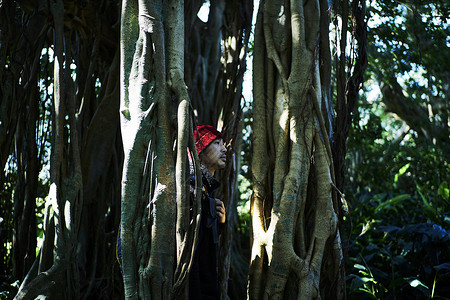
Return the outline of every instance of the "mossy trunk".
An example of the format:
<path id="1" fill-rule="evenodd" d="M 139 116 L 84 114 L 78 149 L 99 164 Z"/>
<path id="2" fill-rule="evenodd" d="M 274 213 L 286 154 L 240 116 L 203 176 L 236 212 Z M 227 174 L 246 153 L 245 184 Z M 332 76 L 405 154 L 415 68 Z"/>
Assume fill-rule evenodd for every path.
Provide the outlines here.
<path id="1" fill-rule="evenodd" d="M 344 278 L 339 277 L 343 262 L 341 242 L 337 224 L 337 203 L 330 143 L 330 87 L 331 63 L 328 38 L 329 10 L 328 1 L 261 1 L 259 9 L 255 33 L 253 84 L 254 100 L 254 120 L 252 172 L 254 181 L 252 203 L 252 249 L 249 278 L 248 295 L 250 299 L 341 299 L 344 294 Z"/>
<path id="2" fill-rule="evenodd" d="M 126 299 L 164 299 L 175 298 L 185 293 L 187 274 L 189 270 L 197 233 L 200 209 L 198 205 L 190 212 L 188 151 L 193 159 L 194 165 L 198 167 L 196 152 L 188 149 L 195 149 L 192 126 L 192 112 L 190 108 L 190 101 L 184 80 L 184 24 L 183 20 L 184 8 L 183 1 L 151 1 L 147 2 L 135 1 L 124 1 L 122 7 L 121 40 L 121 125 L 125 156 L 122 183 L 122 205 L 121 234 L 125 295 Z"/>

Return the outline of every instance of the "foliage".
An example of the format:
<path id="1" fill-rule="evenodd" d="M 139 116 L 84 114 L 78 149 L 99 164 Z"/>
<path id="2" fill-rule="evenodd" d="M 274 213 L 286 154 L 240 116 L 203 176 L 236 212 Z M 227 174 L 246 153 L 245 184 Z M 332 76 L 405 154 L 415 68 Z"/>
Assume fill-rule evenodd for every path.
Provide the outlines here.
<path id="1" fill-rule="evenodd" d="M 448 85 L 450 48 L 448 43 L 449 29 L 447 18 L 450 7 L 447 0 L 405 2 L 371 1 L 368 10 L 369 21 L 368 40 L 369 63 L 366 75 L 365 90 L 355 114 L 348 143 L 347 165 L 346 199 L 350 207 L 345 230 L 347 239 L 347 287 L 350 299 L 438 298 L 448 297 L 450 290 L 445 282 L 449 280 L 450 245 L 449 238 L 450 221 L 449 186 L 450 180 L 448 155 L 450 148 L 448 141 L 449 89 Z"/>
<path id="2" fill-rule="evenodd" d="M 450 55 L 448 37 L 449 1 L 409 1 L 370 1 L 368 12 L 369 19 L 368 44 L 369 61 L 364 95 L 355 114 L 348 144 L 346 196 L 350 209 L 346 219 L 344 236 L 347 240 L 347 287 L 349 299 L 442 298 L 450 294 L 450 288 L 445 284 L 450 280 L 449 233 L 450 228 L 448 143 L 449 85 Z M 102 214 L 101 223 L 89 222 L 88 228 L 100 228 L 93 237 L 86 228 L 82 233 L 87 242 L 79 251 L 88 253 L 89 261 L 78 266 L 94 266 L 83 271 L 90 275 L 88 290 L 99 288 L 101 282 L 116 284 L 108 274 L 111 269 L 103 267 L 108 261 L 117 221 L 114 201 L 117 197 L 106 192 L 113 190 L 106 182 L 117 185 L 110 175 L 117 172 L 114 161 L 111 167 L 96 166 L 91 160 L 86 160 L 91 169 L 106 170 L 108 179 L 93 176 L 96 189 L 91 184 L 88 189 L 92 198 L 85 198 L 85 211 L 93 212 L 88 219 L 97 220 Z M 117 25 L 97 26 L 87 23 L 89 28 L 114 29 L 97 34 L 101 39 L 100 48 L 95 47 L 87 40 L 75 43 L 81 48 L 74 52 L 83 54 L 75 61 L 80 88 L 87 94 L 80 94 L 86 103 L 81 118 L 83 131 L 94 128 L 92 116 L 105 96 L 108 67 L 112 61 L 110 45 L 115 45 Z M 13 200 L 17 177 L 14 167 L 14 155 L 12 153 L 4 174 L 0 194 L 0 283 L 0 299 L 12 296 L 17 290 L 19 282 L 12 279 Z M 41 70 L 38 82 L 41 96 L 39 122 L 37 130 L 40 166 L 49 165 L 49 149 L 53 60 L 45 43 L 41 51 L 32 50 L 40 57 Z M 403 119 L 404 115 L 380 97 L 373 97 L 378 85 L 397 83 L 401 86 L 401 93 L 408 99 L 407 108 L 419 107 L 421 111 L 426 111 L 427 120 L 444 133 L 444 142 L 425 139 L 419 131 Z M 252 179 L 248 164 L 251 158 L 252 124 L 252 105 L 246 101 L 243 110 L 244 143 L 242 147 L 242 171 L 240 177 L 240 214 L 239 233 L 244 242 L 242 249 L 248 251 L 250 218 L 248 192 L 251 188 Z M 48 183 L 40 177 L 37 195 L 37 238 L 42 237 L 42 211 L 48 190 Z M 113 20 L 117 6 L 113 0 L 96 12 Z M 91 255 L 95 245 L 109 245 L 100 249 L 106 255 Z M 28 17 L 17 7 L 16 19 L 28 21 Z M 15 58 L 7 57 L 7 69 L 13 70 Z M 92 63 L 94 74 L 88 74 L 87 61 Z M 84 83 L 85 78 L 95 78 L 96 83 Z M 88 7 L 78 10 L 84 15 L 80 20 L 91 15 L 83 13 Z M 65 24 L 73 30 L 81 24 Z M 95 146 L 85 148 L 99 150 L 100 140 Z M 248 49 L 255 50 L 252 40 Z M 113 159 L 121 160 L 120 154 Z M 114 147 L 121 149 L 116 141 Z M 24 47 L 14 46 L 19 50 Z"/>
<path id="3" fill-rule="evenodd" d="M 13 164 L 12 160 L 9 160 L 8 164 L 5 168 L 5 179 L 2 187 L 0 190 L 0 238 L 1 242 L 0 247 L 0 281 L 2 282 L 0 286 L 0 300 L 7 296 L 15 288 L 10 285 L 12 278 L 11 279 L 12 267 L 12 257 L 11 253 L 13 225 L 13 215 L 9 212 L 13 211 L 13 203 L 11 198 L 14 188 L 16 179 L 16 175 L 13 170 Z"/>
<path id="4" fill-rule="evenodd" d="M 369 298 L 379 299 L 386 298 L 393 298 L 401 296 L 408 299 L 413 298 L 435 297 L 448 295 L 449 289 L 446 283 L 450 278 L 450 253 L 449 249 L 450 233 L 439 225 L 431 223 L 409 224 L 402 228 L 395 226 L 377 226 L 367 237 L 361 236 L 356 239 L 351 250 L 360 254 L 351 257 L 348 263 L 354 268 L 352 273 L 348 275 L 349 285 L 349 298 L 360 298 L 362 293 Z"/>
<path id="5" fill-rule="evenodd" d="M 450 220 L 448 159 L 445 152 L 433 144 L 427 143 L 412 131 L 402 132 L 403 122 L 384 112 L 379 103 L 367 101 L 361 104 L 355 116 L 355 121 L 348 142 L 346 199 L 350 208 L 348 225 L 346 229 L 348 239 L 347 256 L 347 286 L 349 299 L 376 299 L 444 297 L 450 293 L 450 289 L 445 283 L 450 278 Z"/>
<path id="6" fill-rule="evenodd" d="M 1 157 L 14 158 L 16 166 L 12 171 L 17 179 L 5 177 L 5 181 L 0 180 L 2 187 L 12 185 L 1 195 L 2 215 L 4 206 L 8 208 L 4 225 L 10 234 L 5 240 L 14 246 L 4 260 L 12 262 L 7 266 L 3 297 L 6 293 L 13 294 L 30 269 L 42 238 L 46 240 L 36 264 L 36 272 L 29 272 L 28 283 L 35 286 L 28 298 L 38 289 L 41 296 L 75 291 L 80 298 L 84 295 L 96 298 L 120 290 L 119 272 L 113 267 L 114 245 L 118 221 L 117 209 L 120 198 L 116 188 L 120 179 L 121 147 L 117 130 L 118 116 L 118 88 L 114 92 L 119 72 L 112 68 L 117 65 L 113 60 L 118 39 L 118 2 L 112 1 L 90 2 L 57 1 L 52 3 L 23 1 L 3 1 L 0 7 L 0 45 L 1 88 Z M 48 195 L 50 181 L 58 192 Z M 53 76 L 56 66 L 60 66 L 59 76 Z M 59 214 L 55 206 L 64 207 L 64 213 Z M 58 219 L 56 236 L 54 230 L 54 218 Z M 43 207 L 49 208 L 44 222 Z M 52 283 L 50 288 L 45 284 L 46 278 Z M 60 243 L 64 238 L 66 242 L 70 235 L 70 243 Z M 48 166 L 52 152 L 52 168 Z M 54 258 L 59 261 L 52 269 Z M 47 271 L 36 278 L 37 272 Z M 57 77 L 65 84 L 58 85 Z M 49 181 L 49 168 L 52 174 Z M 56 135 L 61 138 L 56 142 Z M 21 290 L 27 293 L 27 288 Z"/>
<path id="7" fill-rule="evenodd" d="M 251 187 L 252 182 L 250 166 L 251 154 L 252 126 L 253 117 L 252 104 L 248 101 L 244 101 L 243 106 L 243 111 L 244 115 L 243 120 L 243 134 L 241 154 L 241 166 L 240 173 L 238 177 L 239 191 L 239 198 L 238 209 L 240 225 L 239 226 L 239 230 L 242 235 L 243 241 L 246 245 L 250 239 L 249 233 L 251 220 L 250 211 L 250 205 L 252 186 Z"/>
<path id="8" fill-rule="evenodd" d="M 450 29 L 447 17 L 450 11 L 449 1 L 430 1 L 397 2 L 387 1 L 371 1 L 368 11 L 369 18 L 368 45 L 369 59 L 368 76 L 376 80 L 379 85 L 388 86 L 395 91 L 396 87 L 401 88 L 401 94 L 397 93 L 395 97 L 385 94 L 383 101 L 388 111 L 394 112 L 399 116 L 420 135 L 425 134 L 441 141 L 441 148 L 448 138 L 448 129 L 449 105 L 448 100 L 449 90 L 448 79 L 450 75 L 450 49 L 448 41 Z M 401 105 L 397 102 L 401 97 L 406 97 Z"/>

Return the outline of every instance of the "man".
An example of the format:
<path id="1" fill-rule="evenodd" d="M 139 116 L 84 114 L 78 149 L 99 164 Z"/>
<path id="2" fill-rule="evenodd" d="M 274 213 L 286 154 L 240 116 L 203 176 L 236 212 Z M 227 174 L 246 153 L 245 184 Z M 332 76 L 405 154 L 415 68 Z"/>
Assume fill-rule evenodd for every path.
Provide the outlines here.
<path id="1" fill-rule="evenodd" d="M 200 221 L 199 235 L 197 247 L 194 256 L 189 279 L 189 299 L 220 299 L 220 293 L 217 275 L 217 263 L 218 225 L 222 225 L 226 220 L 225 208 L 222 201 L 213 197 L 214 192 L 220 184 L 213 176 L 217 170 L 224 168 L 226 163 L 226 148 L 224 144 L 225 136 L 215 128 L 209 125 L 199 125 L 194 131 L 194 137 L 201 164 L 202 181 L 203 185 L 202 192 L 202 211 Z M 195 183 L 195 179 L 193 175 L 193 167 L 191 167 L 191 199 L 195 199 L 194 191 Z"/>

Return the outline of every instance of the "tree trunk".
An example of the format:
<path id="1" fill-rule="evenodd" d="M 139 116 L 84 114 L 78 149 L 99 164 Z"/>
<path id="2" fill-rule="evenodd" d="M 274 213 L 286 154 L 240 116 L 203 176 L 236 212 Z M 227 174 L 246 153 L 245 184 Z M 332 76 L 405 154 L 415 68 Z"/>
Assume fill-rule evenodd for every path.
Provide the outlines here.
<path id="1" fill-rule="evenodd" d="M 248 294 L 250 299 L 306 299 L 325 298 L 340 299 L 344 292 L 344 278 L 338 277 L 343 261 L 337 214 L 338 205 L 335 191 L 334 170 L 330 144 L 330 130 L 326 124 L 331 124 L 330 117 L 330 64 L 328 34 L 328 1 L 293 2 L 277 1 L 261 1 L 255 31 L 253 83 L 254 101 L 254 120 L 252 173 L 254 180 L 252 203 L 252 233 L 253 237 Z"/>
<path id="2" fill-rule="evenodd" d="M 445 126 L 439 126 L 439 123 L 430 121 L 430 117 L 427 109 L 416 101 L 406 96 L 403 92 L 403 90 L 395 77 L 388 82 L 381 82 L 380 86 L 383 97 L 383 102 L 386 106 L 387 110 L 396 114 L 403 120 L 405 121 L 410 128 L 417 132 L 420 137 L 429 142 L 439 145 L 443 149 L 448 140 L 448 128 Z"/>
<path id="3" fill-rule="evenodd" d="M 22 281 L 26 274 L 33 264 L 36 255 L 37 233 L 36 210 L 36 201 L 38 181 L 39 163 L 37 152 L 37 146 L 35 137 L 36 133 L 36 123 L 39 111 L 37 106 L 38 102 L 36 98 L 38 97 L 37 84 L 33 81 L 31 92 L 28 98 L 27 109 L 21 111 L 19 119 L 19 125 L 17 129 L 16 141 L 17 153 L 17 171 L 18 178 L 16 188 L 14 195 L 14 232 L 13 246 L 14 252 L 14 267 L 13 276 Z"/>
<path id="4" fill-rule="evenodd" d="M 51 297 L 110 298 L 122 288 L 116 282 L 117 269 L 113 257 L 119 217 L 118 211 L 122 157 L 119 127 L 118 66 L 120 62 L 117 55 L 117 1 L 87 2 L 58 1 L 50 3 L 25 0 L 2 5 L 2 44 L 1 61 L 8 71 L 2 72 L 2 126 L 1 130 L 2 164 L 8 159 L 14 135 L 19 135 L 22 129 L 16 130 L 18 119 L 14 116 L 26 106 L 23 101 L 37 82 L 41 88 L 41 101 L 38 123 L 53 131 L 51 174 L 52 187 L 47 200 L 44 220 L 44 240 L 38 257 L 28 271 L 17 263 L 16 267 L 28 272 L 16 298 L 32 298 L 39 294 Z M 136 270 L 149 272 L 136 274 L 151 283 L 153 292 L 175 297 L 179 293 L 183 293 L 196 236 L 196 218 L 200 213 L 200 207 L 194 208 L 194 222 L 190 223 L 186 202 L 186 181 L 188 175 L 186 149 L 194 149 L 192 132 L 193 116 L 184 81 L 184 46 L 182 19 L 183 10 L 180 4 L 156 2 L 151 4 L 153 11 L 148 13 L 146 4 L 141 2 L 141 41 L 126 44 L 134 47 L 150 37 L 157 42 L 145 44 L 159 45 L 154 66 L 148 64 L 150 48 L 130 49 L 128 58 L 132 60 L 135 52 L 145 61 L 139 61 L 140 69 L 132 75 L 143 74 L 142 77 L 132 77 L 131 85 L 140 89 L 132 91 L 133 95 L 143 94 L 146 101 L 131 101 L 125 105 L 143 103 L 149 113 L 148 118 L 142 122 L 147 129 L 138 134 L 143 136 L 141 145 L 137 144 L 137 156 L 142 155 L 135 172 L 141 168 L 140 195 L 145 195 L 145 200 L 137 210 L 141 215 L 132 237 L 140 237 L 136 263 Z M 228 28 L 237 38 L 238 43 L 234 45 L 231 37 L 227 37 L 228 56 L 229 60 L 222 65 L 220 46 L 226 6 L 222 0 L 222 8 L 216 12 L 218 23 L 214 26 L 216 39 L 210 46 L 212 73 L 201 79 L 218 88 L 203 88 L 211 102 L 195 109 L 207 112 L 216 95 L 226 99 L 212 115 L 214 124 L 221 123 L 232 143 L 237 143 L 240 110 L 239 103 L 249 29 L 245 33 L 235 25 Z M 37 133 L 40 151 L 38 161 L 45 162 L 45 131 Z M 189 5 L 200 8 L 202 1 L 188 3 L 185 9 L 192 20 L 198 18 L 189 9 Z M 176 241 L 176 256 L 164 255 L 174 249 L 170 239 L 164 239 L 166 232 Z M 28 144 L 18 148 L 17 157 L 22 156 L 33 148 Z M 235 176 L 230 176 L 230 198 L 235 198 Z M 158 80 L 139 85 L 138 78 L 152 78 L 152 71 Z M 157 188 L 167 179 L 169 183 L 167 196 Z M 124 139 L 133 138 L 133 131 L 123 125 Z M 31 196 L 26 211 L 34 211 L 35 197 Z M 29 184 L 38 178 L 37 173 L 16 187 Z M 14 27 L 27 34 L 28 39 L 19 39 Z M 166 221 L 171 224 L 165 233 L 159 226 Z M 53 102 L 54 107 L 49 117 L 45 106 Z M 230 16 L 239 16 L 239 10 L 227 9 Z M 128 25 L 132 29 L 138 22 L 137 14 Z M 17 205 L 24 205 L 23 197 L 17 192 Z M 19 237 L 16 245 L 24 245 L 24 237 Z M 162 16 L 156 22 L 147 17 Z M 130 111 L 141 111 L 142 107 L 132 107 Z M 16 221 L 16 230 L 24 224 Z M 126 237 L 123 255 L 127 255 Z M 234 117 L 223 115 L 226 110 Z M 25 167 L 29 162 L 25 161 L 20 165 Z M 149 27 L 158 25 L 157 31 Z M 230 175 L 237 171 L 231 167 Z M 222 84 L 224 77 L 229 85 Z M 145 93 L 155 93 L 154 98 Z M 194 161 L 196 153 L 191 151 Z M 149 291 L 141 289 L 145 295 Z"/>
<path id="5" fill-rule="evenodd" d="M 241 104 L 244 73 L 246 69 L 246 62 L 251 26 L 253 7 L 253 1 L 226 1 L 222 28 L 222 65 L 215 87 L 214 100 L 216 101 L 215 112 L 218 117 L 217 124 L 226 135 L 228 146 L 227 159 L 228 163 L 224 171 L 220 172 L 219 180 L 222 184 L 219 191 L 226 206 L 227 218 L 227 226 L 223 229 L 219 250 L 219 279 L 221 291 L 221 299 L 242 299 L 245 295 L 238 293 L 244 291 L 246 278 L 239 272 L 232 273 L 232 270 L 238 270 L 242 261 L 247 262 L 248 258 L 234 250 L 239 247 L 240 239 L 237 230 L 239 225 L 238 221 L 237 208 L 239 198 L 237 178 L 241 170 L 242 112 Z M 233 283 L 235 289 L 230 289 L 229 281 Z"/>
<path id="6" fill-rule="evenodd" d="M 199 212 L 194 211 L 194 223 L 186 222 L 189 211 L 189 197 L 187 197 L 189 172 L 187 161 L 188 148 L 195 149 L 189 109 L 189 99 L 184 80 L 184 22 L 180 22 L 183 18 L 184 7 L 182 1 L 172 1 L 165 3 L 154 1 L 147 3 L 132 1 L 124 1 L 122 12 L 121 37 L 121 124 L 125 155 L 122 184 L 122 207 L 121 230 L 125 294 L 126 299 L 168 299 L 182 293 L 187 272 L 189 268 Z M 172 150 L 176 138 L 176 152 Z M 177 115 L 178 129 L 174 120 Z M 177 106 L 178 101 L 178 112 L 172 108 Z"/>
<path id="7" fill-rule="evenodd" d="M 26 172 L 23 190 L 20 180 L 16 188 L 22 190 L 25 198 L 18 193 L 16 199 L 28 214 L 36 216 L 36 186 L 39 181 L 39 165 L 45 160 L 46 136 L 50 128 L 53 135 L 51 143 L 50 182 L 51 186 L 45 207 L 43 244 L 36 259 L 36 223 L 31 217 L 29 229 L 23 235 L 21 228 L 27 222 L 16 223 L 17 245 L 25 245 L 27 233 L 35 243 L 27 251 L 29 257 L 34 263 L 25 269 L 26 274 L 16 298 L 21 299 L 33 299 L 40 295 L 52 298 L 111 298 L 121 290 L 120 281 L 115 279 L 119 274 L 114 253 L 119 217 L 119 186 L 122 155 L 119 127 L 118 58 L 113 59 L 117 48 L 117 31 L 113 25 L 117 19 L 117 3 L 109 0 L 101 4 L 85 3 L 20 1 L 21 7 L 14 1 L 15 20 L 24 20 L 19 26 L 28 38 L 17 40 L 25 45 L 14 43 L 8 44 L 13 49 L 19 48 L 24 50 L 23 59 L 11 59 L 15 63 L 7 62 L 8 69 L 15 70 L 21 75 L 18 85 L 5 94 L 7 101 L 20 104 L 23 99 L 30 100 L 22 111 L 21 122 L 18 128 L 8 127 L 16 136 L 17 156 L 21 158 L 20 164 Z M 14 251 L 24 251 L 24 247 L 14 245 Z M 18 220 L 27 216 L 17 210 Z M 52 106 L 51 112 L 46 111 L 50 102 Z M 23 60 L 23 65 L 14 65 Z M 49 48 L 55 49 L 51 55 Z M 16 262 L 16 270 L 20 265 Z M 31 111 L 36 111 L 34 117 Z"/>
<path id="8" fill-rule="evenodd" d="M 359 91 L 363 82 L 363 76 L 367 66 L 367 34 L 366 9 L 365 1 L 356 0 L 351 1 L 336 2 L 335 7 L 339 4 L 342 11 L 340 18 L 342 20 L 347 20 L 342 22 L 342 27 L 339 39 L 340 46 L 339 47 L 340 51 L 336 54 L 337 70 L 336 82 L 337 87 L 336 114 L 335 127 L 333 141 L 333 156 L 336 173 L 336 185 L 339 190 L 343 192 L 344 187 L 345 171 L 344 164 L 346 153 L 346 142 L 352 122 L 352 118 L 359 95 Z M 349 32 L 352 32 L 353 37 L 351 45 L 351 49 L 355 49 L 353 54 L 349 56 L 346 52 Z M 342 221 L 342 215 L 339 220 Z M 349 25 L 350 21 L 353 26 Z M 335 26 L 338 26 L 337 21 Z"/>

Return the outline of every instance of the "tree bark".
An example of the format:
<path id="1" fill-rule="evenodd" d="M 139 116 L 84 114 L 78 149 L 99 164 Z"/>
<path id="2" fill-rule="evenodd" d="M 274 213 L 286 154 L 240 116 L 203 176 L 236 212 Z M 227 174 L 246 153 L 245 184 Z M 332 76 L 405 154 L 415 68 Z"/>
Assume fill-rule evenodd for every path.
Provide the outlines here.
<path id="1" fill-rule="evenodd" d="M 16 157 L 18 157 L 17 166 L 17 171 L 18 178 L 14 196 L 14 224 L 13 247 L 14 251 L 13 276 L 21 281 L 24 278 L 34 261 L 36 255 L 37 233 L 36 210 L 36 202 L 39 167 L 39 162 L 37 152 L 37 147 L 35 138 L 36 132 L 36 123 L 39 111 L 37 105 L 36 97 L 38 97 L 37 90 L 35 82 L 28 98 L 27 109 L 21 111 L 19 119 L 19 125 L 17 129 L 16 142 L 17 152 Z"/>
<path id="2" fill-rule="evenodd" d="M 352 118 L 359 96 L 359 91 L 363 82 L 363 76 L 367 66 L 367 35 L 366 8 L 365 1 L 350 1 L 336 2 L 335 6 L 342 3 L 341 20 L 347 20 L 342 22 L 342 29 L 339 39 L 341 52 L 336 56 L 337 66 L 337 93 L 335 129 L 333 139 L 333 154 L 336 171 L 336 185 L 339 190 L 343 192 L 345 176 L 344 164 L 346 152 L 346 142 L 352 122 Z M 353 60 L 351 60 L 346 52 L 349 32 L 354 32 L 350 47 L 354 53 L 352 54 Z M 349 29 L 350 20 L 352 27 Z"/>
<path id="3" fill-rule="evenodd" d="M 121 124 L 125 155 L 122 185 L 122 213 L 121 228 L 125 295 L 127 299 L 168 299 L 179 293 L 183 286 L 189 264 L 196 223 L 191 227 L 186 220 L 189 197 L 185 194 L 188 188 L 186 184 L 189 174 L 187 160 L 188 146 L 193 148 L 193 136 L 190 118 L 188 94 L 184 82 L 184 23 L 179 21 L 182 17 L 184 10 L 183 2 L 179 1 L 145 3 L 136 1 L 123 2 L 121 33 Z M 178 132 L 174 120 L 176 115 L 176 100 L 178 104 Z M 176 137 L 177 148 L 174 153 L 173 146 Z M 149 202 L 144 206 L 144 199 Z"/>
<path id="4" fill-rule="evenodd" d="M 430 117 L 426 109 L 415 101 L 406 96 L 403 92 L 403 90 L 395 78 L 388 82 L 381 82 L 380 86 L 383 97 L 383 102 L 386 106 L 387 110 L 396 114 L 407 123 L 410 128 L 417 132 L 420 137 L 434 144 L 437 144 L 443 147 L 448 139 L 448 128 L 444 126 L 440 127 L 435 123 L 430 121 Z"/>
<path id="5" fill-rule="evenodd" d="M 338 270 L 342 267 L 343 259 L 337 223 L 337 201 L 334 187 L 334 173 L 329 136 L 330 114 L 325 104 L 329 102 L 329 77 L 331 65 L 327 50 L 320 47 L 330 47 L 323 34 L 328 32 L 329 17 L 324 12 L 329 10 L 327 1 L 288 2 L 282 1 L 261 1 L 259 10 L 255 33 L 254 70 L 254 132 L 252 170 L 254 181 L 252 201 L 252 231 L 253 239 L 249 278 L 248 295 L 250 299 L 312 299 L 324 297 L 326 288 L 330 287 L 328 283 L 338 277 Z M 343 279 L 334 287 L 336 299 L 342 298 Z"/>
<path id="6" fill-rule="evenodd" d="M 112 288 L 114 280 L 114 249 L 119 218 L 118 212 L 119 198 L 116 178 L 120 178 L 121 144 L 118 140 L 118 90 L 114 91 L 118 80 L 114 73 L 118 66 L 118 59 L 111 64 L 115 45 L 107 40 L 114 37 L 114 26 L 92 26 L 106 20 L 102 16 L 107 13 L 109 22 L 114 22 L 116 2 L 107 1 L 97 7 L 62 1 L 55 1 L 51 3 L 20 1 L 21 8 L 14 2 L 15 17 L 22 16 L 25 38 L 16 43 L 7 44 L 13 49 L 19 47 L 17 61 L 12 55 L 6 66 L 19 74 L 18 83 L 8 94 L 13 98 L 6 99 L 12 103 L 19 103 L 23 114 L 21 128 L 8 127 L 16 137 L 16 141 L 23 141 L 16 156 L 25 162 L 20 164 L 26 168 L 24 211 L 32 211 L 31 215 L 36 216 L 35 207 L 38 188 L 41 197 L 46 188 L 39 177 L 39 166 L 46 158 L 45 150 L 48 130 L 52 128 L 50 180 L 51 188 L 46 198 L 43 234 L 43 244 L 37 259 L 35 243 L 27 253 L 34 263 L 28 267 L 16 299 L 33 299 L 40 295 L 56 298 L 108 298 L 115 293 L 120 293 L 120 282 Z M 27 241 L 21 232 L 17 242 L 23 246 Z M 35 166 L 28 161 L 32 155 Z M 37 229 L 34 223 L 29 233 Z M 100 18 L 92 18 L 94 11 Z M 47 106 L 53 102 L 51 112 Z M 37 111 L 35 117 L 28 112 Z M 20 104 L 23 99 L 30 102 Z M 36 244 L 36 233 L 32 239 Z M 51 55 L 49 48 L 55 49 Z M 13 250 L 21 250 L 19 245 Z"/>

